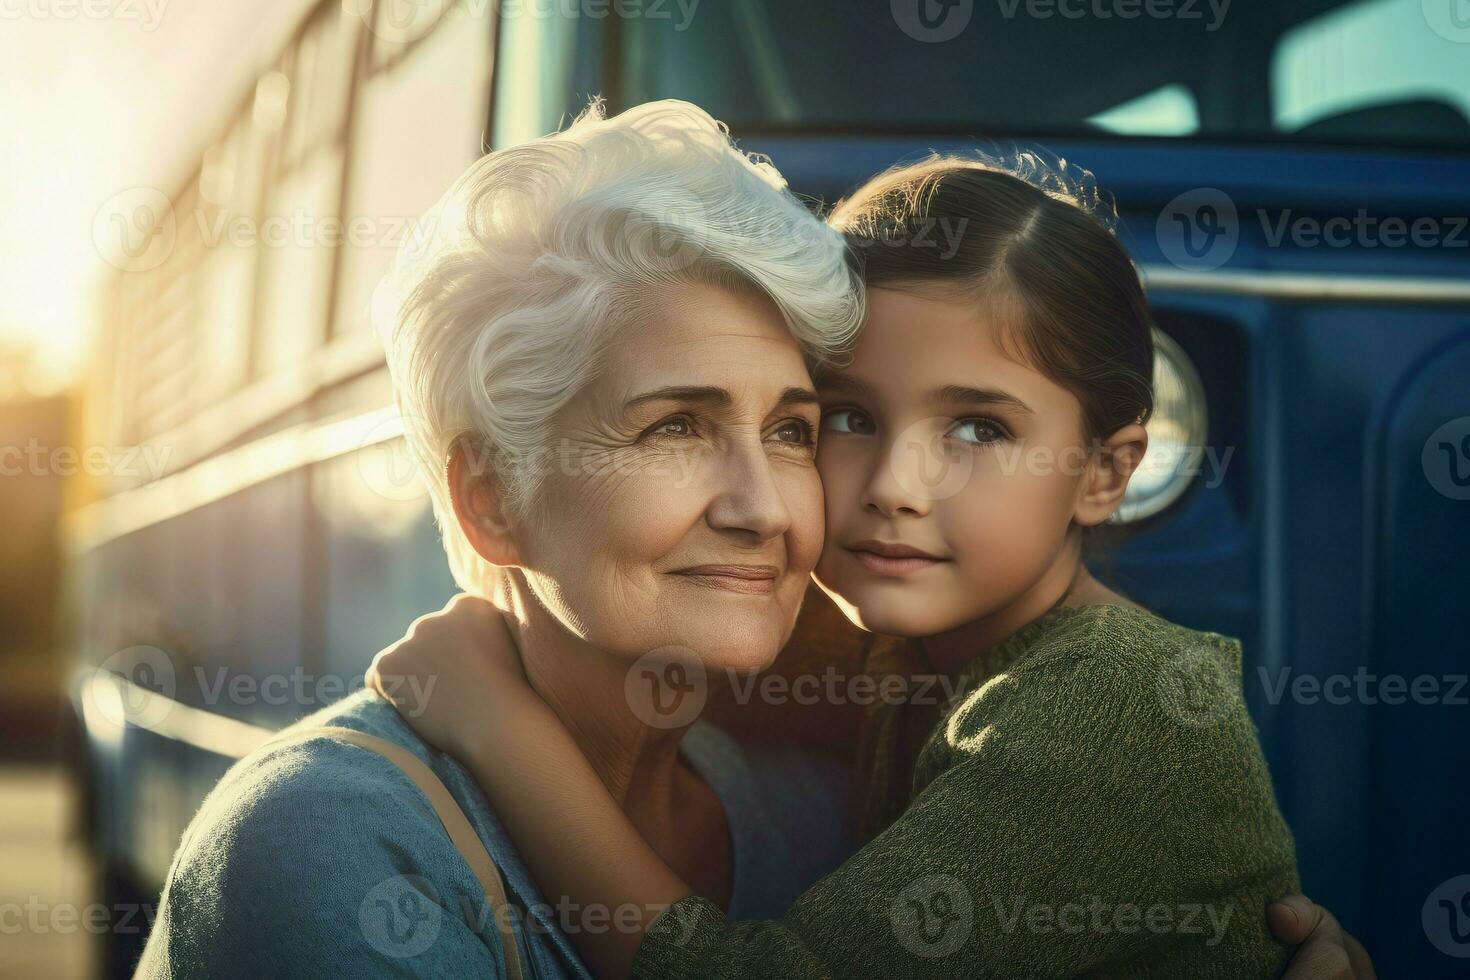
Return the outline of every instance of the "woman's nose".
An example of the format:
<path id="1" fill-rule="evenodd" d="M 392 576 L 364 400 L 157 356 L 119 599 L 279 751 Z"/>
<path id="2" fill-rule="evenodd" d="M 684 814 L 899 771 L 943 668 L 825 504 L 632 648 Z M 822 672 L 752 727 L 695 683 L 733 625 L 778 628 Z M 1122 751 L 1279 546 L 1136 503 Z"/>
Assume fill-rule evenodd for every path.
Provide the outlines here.
<path id="1" fill-rule="evenodd" d="M 722 454 L 718 477 L 719 485 L 708 511 L 708 521 L 712 527 L 725 530 L 739 530 L 751 532 L 763 540 L 782 535 L 791 525 L 791 515 L 776 478 L 772 463 L 761 445 L 747 446 L 742 444 Z"/>

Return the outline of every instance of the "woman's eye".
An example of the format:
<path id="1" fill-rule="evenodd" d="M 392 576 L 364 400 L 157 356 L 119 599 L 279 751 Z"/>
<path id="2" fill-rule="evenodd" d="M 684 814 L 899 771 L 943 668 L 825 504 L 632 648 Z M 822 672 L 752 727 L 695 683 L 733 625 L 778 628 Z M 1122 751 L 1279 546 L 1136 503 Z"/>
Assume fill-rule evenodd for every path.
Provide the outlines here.
<path id="1" fill-rule="evenodd" d="M 1008 438 L 1008 434 L 1004 428 L 992 420 L 983 418 L 962 419 L 950 430 L 949 434 L 964 441 L 982 445 L 998 442 Z"/>
<path id="2" fill-rule="evenodd" d="M 692 420 L 685 416 L 678 416 L 660 423 L 651 430 L 650 434 L 660 435 L 681 436 L 693 435 L 694 430 Z"/>
<path id="3" fill-rule="evenodd" d="M 872 420 L 866 414 L 854 409 L 836 409 L 823 416 L 823 426 L 834 432 L 853 434 L 873 434 L 876 428 Z"/>
<path id="4" fill-rule="evenodd" d="M 773 434 L 779 441 L 799 446 L 810 446 L 814 444 L 814 434 L 812 425 L 804 420 L 794 419 L 780 425 Z"/>

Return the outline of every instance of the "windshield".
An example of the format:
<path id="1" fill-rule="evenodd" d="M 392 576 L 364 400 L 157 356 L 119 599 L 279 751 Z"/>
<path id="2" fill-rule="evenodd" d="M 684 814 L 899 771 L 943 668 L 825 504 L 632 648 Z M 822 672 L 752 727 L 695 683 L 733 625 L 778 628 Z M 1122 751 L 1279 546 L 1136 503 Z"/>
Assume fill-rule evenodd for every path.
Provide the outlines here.
<path id="1" fill-rule="evenodd" d="M 623 106 L 668 96 L 692 100 L 740 132 L 832 129 L 883 132 L 917 131 L 991 135 L 1111 133 L 1130 136 L 1289 140 L 1466 147 L 1470 136 L 1470 0 L 952 0 L 710 0 L 661 4 L 666 16 L 652 16 L 653 0 L 646 16 L 608 19 L 615 37 L 618 100 Z"/>

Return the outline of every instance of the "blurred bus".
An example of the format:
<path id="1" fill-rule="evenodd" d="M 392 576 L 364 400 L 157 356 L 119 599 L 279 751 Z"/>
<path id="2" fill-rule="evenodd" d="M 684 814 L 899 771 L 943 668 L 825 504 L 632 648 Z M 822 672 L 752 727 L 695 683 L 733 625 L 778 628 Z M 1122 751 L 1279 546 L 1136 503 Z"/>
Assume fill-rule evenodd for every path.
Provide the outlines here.
<path id="1" fill-rule="evenodd" d="M 121 232 L 150 231 L 121 250 L 89 417 L 93 441 L 152 449 L 153 465 L 113 477 L 70 525 L 81 719 L 92 838 L 110 894 L 153 902 L 185 824 L 220 773 L 268 732 L 343 694 L 379 648 L 453 591 L 429 510 L 399 450 L 382 356 L 366 317 L 371 288 L 416 218 L 478 153 L 555 130 L 597 93 L 615 110 L 657 97 L 689 98 L 729 124 L 747 148 L 768 153 L 800 193 L 828 204 L 882 168 L 926 153 L 1035 147 L 1090 168 L 1119 204 L 1122 237 L 1143 267 L 1162 336 L 1152 454 L 1125 507 L 1133 533 L 1114 559 L 1120 586 L 1166 616 L 1243 639 L 1247 691 L 1298 846 L 1305 888 L 1366 942 L 1384 975 L 1436 975 L 1470 949 L 1453 922 L 1455 877 L 1470 870 L 1463 754 L 1470 735 L 1463 683 L 1470 644 L 1459 613 L 1470 562 L 1470 26 L 1459 0 L 1281 0 L 1271 3 L 1008 0 L 747 0 L 493 3 L 488 0 L 349 0 L 316 6 L 178 186 L 134 199 Z M 110 936 L 112 970 L 124 971 L 142 936 Z M 1390 696 L 1388 677 L 1429 690 L 1428 700 Z"/>
<path id="2" fill-rule="evenodd" d="M 71 582 L 79 665 L 75 702 L 85 737 L 81 763 L 88 799 L 88 828 L 107 903 L 155 903 L 183 829 L 218 776 L 262 737 L 357 684 L 368 659 L 413 617 L 444 602 L 453 587 L 427 504 L 400 454 L 381 347 L 367 320 L 372 288 L 421 214 L 485 147 L 494 23 L 462 11 L 327 0 L 317 4 L 216 131 L 180 186 L 136 191 L 117 202 L 119 236 L 96 374 L 88 388 L 88 442 L 116 449 L 117 468 L 70 524 Z M 126 977 L 147 935 L 118 929 L 106 935 L 106 974 Z"/>

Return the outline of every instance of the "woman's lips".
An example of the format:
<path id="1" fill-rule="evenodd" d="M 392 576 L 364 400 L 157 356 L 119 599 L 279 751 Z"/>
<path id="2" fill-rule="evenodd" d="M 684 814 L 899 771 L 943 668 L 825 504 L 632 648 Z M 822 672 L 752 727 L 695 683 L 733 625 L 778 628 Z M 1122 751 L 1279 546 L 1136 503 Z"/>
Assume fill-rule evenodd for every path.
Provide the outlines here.
<path id="1" fill-rule="evenodd" d="M 681 569 L 674 573 L 688 578 L 697 585 L 744 594 L 771 594 L 775 588 L 780 569 L 769 565 L 746 565 L 712 564 Z"/>
<path id="2" fill-rule="evenodd" d="M 891 577 L 903 577 L 946 562 L 950 559 L 939 557 L 911 546 L 873 541 L 862 541 L 845 548 L 870 571 L 879 575 Z"/>

